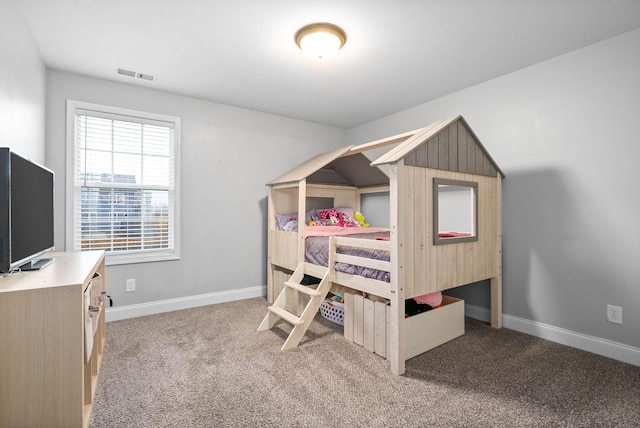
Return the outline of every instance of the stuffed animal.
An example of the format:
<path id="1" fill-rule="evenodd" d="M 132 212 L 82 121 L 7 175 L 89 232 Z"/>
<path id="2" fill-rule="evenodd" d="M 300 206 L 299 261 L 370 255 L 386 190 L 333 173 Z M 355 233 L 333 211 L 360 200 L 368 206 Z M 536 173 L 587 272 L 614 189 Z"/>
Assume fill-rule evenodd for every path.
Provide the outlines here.
<path id="1" fill-rule="evenodd" d="M 339 216 L 339 225 L 343 227 L 350 227 L 359 226 L 359 224 L 355 219 L 350 217 L 346 214 L 344 213 L 340 213 Z"/>
<path id="2" fill-rule="evenodd" d="M 330 211 L 329 209 L 328 220 L 329 225 L 334 226 L 338 226 L 339 224 L 340 226 L 338 218 L 339 219 L 337 211 L 338 210 L 332 209 Z"/>
<path id="3" fill-rule="evenodd" d="M 336 209 L 331 209 L 329 210 L 324 210 L 319 212 L 320 215 L 322 219 L 323 225 L 328 226 L 334 226 L 338 225 L 338 214 Z"/>
<path id="4" fill-rule="evenodd" d="M 369 227 L 369 223 L 365 223 L 365 219 L 363 214 L 359 212 L 355 212 L 354 214 L 354 218 L 357 220 L 361 227 Z"/>
<path id="5" fill-rule="evenodd" d="M 287 232 L 294 231 L 297 229 L 298 223 L 296 219 L 292 218 L 282 227 L 282 230 Z"/>
<path id="6" fill-rule="evenodd" d="M 433 308 L 439 307 L 442 303 L 443 297 L 441 291 L 438 291 L 424 295 L 418 296 L 414 298 L 417 304 L 423 304 L 428 305 Z"/>
<path id="7" fill-rule="evenodd" d="M 310 220 L 308 223 L 308 226 L 315 226 L 322 225 L 322 224 L 318 218 L 314 215 L 311 215 Z"/>

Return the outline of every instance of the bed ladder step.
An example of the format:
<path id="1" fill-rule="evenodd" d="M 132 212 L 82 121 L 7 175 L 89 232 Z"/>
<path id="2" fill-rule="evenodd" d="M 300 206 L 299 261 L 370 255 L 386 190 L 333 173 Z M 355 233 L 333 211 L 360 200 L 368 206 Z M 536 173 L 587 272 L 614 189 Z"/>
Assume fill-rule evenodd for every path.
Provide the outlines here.
<path id="1" fill-rule="evenodd" d="M 306 294 L 310 296 L 315 296 L 320 294 L 320 292 L 313 288 L 294 282 L 290 281 L 286 281 L 284 284 L 288 287 L 294 289 L 299 292 Z"/>
<path id="2" fill-rule="evenodd" d="M 294 325 L 281 350 L 296 348 L 318 311 L 331 286 L 328 270 L 319 271 L 317 266 L 311 265 L 304 263 L 300 263 L 292 275 L 289 281 L 286 281 L 283 288 L 272 306 L 268 307 L 268 312 L 257 330 L 259 331 L 271 329 L 280 318 Z M 322 272 L 322 278 L 316 288 L 310 287 L 300 284 L 305 275 L 311 273 L 315 276 Z M 303 294 L 308 296 L 308 301 L 302 310 L 299 316 L 289 311 L 288 308 L 295 305 L 299 300 L 299 294 Z"/>
<path id="3" fill-rule="evenodd" d="M 289 312 L 285 309 L 280 307 L 274 306 L 269 306 L 268 309 L 270 312 L 285 320 L 291 324 L 295 326 L 304 324 L 304 321 L 299 317 Z"/>

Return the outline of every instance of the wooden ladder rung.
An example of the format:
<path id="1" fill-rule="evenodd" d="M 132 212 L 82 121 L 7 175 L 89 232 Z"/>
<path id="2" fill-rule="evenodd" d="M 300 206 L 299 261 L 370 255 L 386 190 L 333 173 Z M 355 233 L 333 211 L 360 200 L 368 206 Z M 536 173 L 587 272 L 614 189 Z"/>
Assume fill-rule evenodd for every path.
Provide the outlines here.
<path id="1" fill-rule="evenodd" d="M 300 292 L 304 293 L 310 296 L 316 296 L 320 294 L 316 289 L 294 282 L 289 281 L 285 281 L 285 285 Z"/>
<path id="2" fill-rule="evenodd" d="M 299 317 L 291 313 L 280 307 L 274 306 L 268 306 L 268 310 L 286 321 L 295 326 L 304 324 L 304 321 Z"/>
<path id="3" fill-rule="evenodd" d="M 304 263 L 303 268 L 304 269 L 303 273 L 306 274 L 310 275 L 317 278 L 322 278 L 326 273 L 328 269 L 327 268 L 322 266 L 309 263 Z"/>

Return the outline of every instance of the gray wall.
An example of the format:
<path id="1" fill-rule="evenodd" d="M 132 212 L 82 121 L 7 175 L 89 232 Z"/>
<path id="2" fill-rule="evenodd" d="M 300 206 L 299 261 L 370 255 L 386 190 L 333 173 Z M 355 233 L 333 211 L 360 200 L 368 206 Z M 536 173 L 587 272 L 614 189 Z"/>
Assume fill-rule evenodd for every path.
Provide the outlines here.
<path id="1" fill-rule="evenodd" d="M 503 251 L 504 313 L 508 315 L 636 347 L 640 346 L 640 235 L 637 227 L 640 208 L 640 143 L 640 29 L 630 32 L 353 129 L 348 132 L 348 144 L 361 143 L 419 127 L 456 114 L 462 114 L 506 175 L 503 184 Z M 463 295 L 471 304 L 488 306 L 488 289 L 484 284 L 470 287 Z M 623 325 L 606 323 L 606 304 L 623 306 Z"/>
<path id="2" fill-rule="evenodd" d="M 180 261 L 109 266 L 107 270 L 108 291 L 117 307 L 266 285 L 266 183 L 294 165 L 317 153 L 345 145 L 346 132 L 335 128 L 222 105 L 123 83 L 85 77 L 51 69 L 47 74 L 47 165 L 58 174 L 59 182 L 64 181 L 65 161 L 65 108 L 66 98 L 181 117 L 181 257 Z M 56 197 L 56 249 L 65 249 L 65 228 L 64 218 L 65 196 L 64 187 L 60 185 Z M 135 278 L 137 291 L 133 293 L 124 293 L 126 278 Z"/>
<path id="3" fill-rule="evenodd" d="M 34 40 L 21 12 L 13 2 L 1 1 L 0 6 L 0 147 L 10 147 L 23 155 L 41 163 L 45 162 L 45 80 L 46 70 Z"/>

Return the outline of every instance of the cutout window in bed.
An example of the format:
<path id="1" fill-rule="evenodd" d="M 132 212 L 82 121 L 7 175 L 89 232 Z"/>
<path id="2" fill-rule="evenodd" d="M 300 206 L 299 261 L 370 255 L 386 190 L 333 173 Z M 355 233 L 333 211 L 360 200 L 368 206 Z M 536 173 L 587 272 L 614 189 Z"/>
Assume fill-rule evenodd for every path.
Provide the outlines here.
<path id="1" fill-rule="evenodd" d="M 477 212 L 478 200 L 477 195 L 479 183 L 438 178 L 433 178 L 433 209 L 434 245 L 439 245 L 453 243 L 477 241 L 478 237 L 477 227 L 478 223 Z"/>

